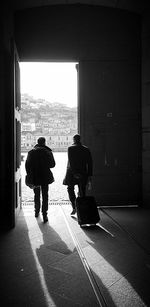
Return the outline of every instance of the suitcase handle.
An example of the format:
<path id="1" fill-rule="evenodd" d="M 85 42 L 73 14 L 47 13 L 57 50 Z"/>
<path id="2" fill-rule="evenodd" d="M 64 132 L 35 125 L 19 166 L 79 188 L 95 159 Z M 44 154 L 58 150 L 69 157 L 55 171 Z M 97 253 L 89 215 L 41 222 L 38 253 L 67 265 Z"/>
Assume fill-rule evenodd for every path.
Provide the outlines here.
<path id="1" fill-rule="evenodd" d="M 91 177 L 90 180 L 89 179 L 86 185 L 85 192 L 85 196 L 87 191 L 88 190 L 91 194 L 92 188 L 92 186 Z M 78 180 L 79 183 L 78 184 L 81 198 L 82 197 L 84 196 L 84 194 L 82 190 L 82 186 L 81 182 L 82 184 L 81 176 Z"/>

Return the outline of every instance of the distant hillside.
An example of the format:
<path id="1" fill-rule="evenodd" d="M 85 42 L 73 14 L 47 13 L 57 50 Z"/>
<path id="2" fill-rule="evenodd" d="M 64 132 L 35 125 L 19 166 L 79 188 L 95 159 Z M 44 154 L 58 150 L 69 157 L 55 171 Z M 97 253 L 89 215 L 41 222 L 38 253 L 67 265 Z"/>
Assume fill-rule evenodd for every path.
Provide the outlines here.
<path id="1" fill-rule="evenodd" d="M 22 94 L 21 97 L 21 118 L 22 122 L 28 122 L 31 120 L 37 122 L 42 121 L 40 120 L 46 119 L 50 121 L 53 120 L 57 121 L 58 119 L 62 121 L 65 120 L 65 121 L 70 120 L 75 120 L 77 116 L 77 108 L 73 107 L 69 107 L 64 104 L 62 104 L 58 102 L 54 102 L 52 103 L 47 101 L 43 99 L 36 99 L 31 96 L 27 94 Z"/>

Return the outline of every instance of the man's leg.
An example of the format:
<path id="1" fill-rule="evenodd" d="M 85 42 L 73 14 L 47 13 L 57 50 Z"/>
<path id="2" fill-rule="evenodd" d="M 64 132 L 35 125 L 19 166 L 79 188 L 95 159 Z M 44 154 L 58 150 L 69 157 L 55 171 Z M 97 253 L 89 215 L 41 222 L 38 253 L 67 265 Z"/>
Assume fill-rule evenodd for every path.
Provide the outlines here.
<path id="1" fill-rule="evenodd" d="M 38 217 L 41 205 L 40 200 L 40 186 L 35 188 L 34 189 L 34 203 L 35 213 L 35 217 Z"/>
<path id="2" fill-rule="evenodd" d="M 67 189 L 69 197 L 69 199 L 71 203 L 73 210 L 71 213 L 71 214 L 75 214 L 76 213 L 76 209 L 75 204 L 76 197 L 74 189 L 74 185 L 68 185 Z"/>
<path id="3" fill-rule="evenodd" d="M 43 185 L 41 186 L 42 192 L 42 210 L 43 218 L 44 222 L 47 222 L 48 220 L 47 216 L 48 206 L 48 184 Z"/>

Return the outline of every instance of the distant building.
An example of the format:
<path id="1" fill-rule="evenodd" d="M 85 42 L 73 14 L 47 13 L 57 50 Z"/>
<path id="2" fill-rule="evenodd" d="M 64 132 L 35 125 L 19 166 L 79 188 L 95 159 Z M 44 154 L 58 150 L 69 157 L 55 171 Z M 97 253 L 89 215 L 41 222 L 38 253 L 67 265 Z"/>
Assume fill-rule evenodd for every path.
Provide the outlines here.
<path id="1" fill-rule="evenodd" d="M 42 133 L 42 137 L 43 136 L 45 137 L 47 146 L 48 146 L 54 151 L 66 151 L 69 145 L 70 146 L 72 144 L 72 140 L 73 134 L 69 135 L 60 135 L 62 136 L 54 135 L 44 135 Z M 34 133 L 28 132 L 23 132 L 21 135 L 21 146 L 22 152 L 27 151 L 28 151 L 34 147 L 37 142 L 38 138 L 41 136 L 41 134 Z M 75 130 L 74 133 L 75 135 Z"/>
<path id="2" fill-rule="evenodd" d="M 31 131 L 35 131 L 36 130 L 35 125 L 35 123 L 29 123 L 31 122 L 27 123 L 25 123 L 25 122 L 21 124 L 21 127 L 22 131 L 26 131 L 30 132 Z"/>
<path id="3" fill-rule="evenodd" d="M 21 148 L 22 152 L 24 151 L 28 151 L 37 143 L 37 139 L 41 136 L 45 136 L 47 145 L 55 151 L 66 151 L 71 144 L 73 135 L 77 132 L 77 108 L 70 108 L 66 106 L 59 103 L 50 103 L 44 100 L 40 99 L 35 99 L 27 94 L 21 96 L 22 104 L 21 117 L 22 121 L 21 128 L 22 133 L 21 134 Z"/>

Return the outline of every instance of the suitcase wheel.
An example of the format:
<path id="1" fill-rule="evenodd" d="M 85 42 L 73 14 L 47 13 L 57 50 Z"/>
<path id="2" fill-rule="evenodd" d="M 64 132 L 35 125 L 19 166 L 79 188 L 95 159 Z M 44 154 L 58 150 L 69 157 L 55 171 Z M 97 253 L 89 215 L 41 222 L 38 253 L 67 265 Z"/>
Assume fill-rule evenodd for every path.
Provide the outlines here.
<path id="1" fill-rule="evenodd" d="M 96 226 L 96 223 L 91 223 L 93 224 L 80 224 L 81 229 L 82 228 L 87 227 L 92 227 Z"/>

